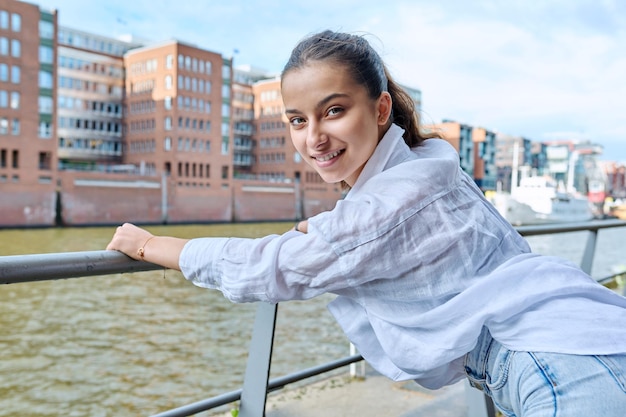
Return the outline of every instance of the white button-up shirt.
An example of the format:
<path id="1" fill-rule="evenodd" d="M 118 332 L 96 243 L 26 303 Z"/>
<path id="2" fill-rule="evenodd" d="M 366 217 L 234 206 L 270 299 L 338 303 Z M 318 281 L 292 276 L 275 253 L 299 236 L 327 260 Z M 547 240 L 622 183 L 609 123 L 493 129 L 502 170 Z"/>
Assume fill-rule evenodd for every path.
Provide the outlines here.
<path id="1" fill-rule="evenodd" d="M 532 254 L 526 242 L 483 196 L 469 176 L 460 169 L 458 154 L 446 141 L 431 138 L 415 149 L 409 149 L 402 139 L 403 129 L 393 124 L 379 144 L 351 190 L 333 209 L 310 218 L 307 235 L 294 231 L 256 239 L 236 238 L 199 238 L 186 243 L 180 257 L 180 266 L 184 276 L 198 286 L 217 289 L 234 302 L 264 301 L 271 302 L 310 298 L 327 292 L 339 295 L 328 307 L 348 337 L 373 367 L 394 380 L 414 379 L 422 385 L 433 389 L 455 382 L 464 376 L 462 362 L 464 355 L 474 347 L 483 327 L 488 327 L 493 337 L 509 349 L 584 354 L 626 353 L 626 299 L 600 285 L 569 261 Z"/>

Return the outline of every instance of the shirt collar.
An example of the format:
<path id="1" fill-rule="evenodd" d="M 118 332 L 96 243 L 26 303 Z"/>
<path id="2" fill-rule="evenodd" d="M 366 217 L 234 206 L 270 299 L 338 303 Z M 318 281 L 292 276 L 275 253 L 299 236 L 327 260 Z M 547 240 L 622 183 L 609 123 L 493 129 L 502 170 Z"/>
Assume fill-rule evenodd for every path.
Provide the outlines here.
<path id="1" fill-rule="evenodd" d="M 353 187 L 348 194 L 354 194 L 372 177 L 388 168 L 388 161 L 394 165 L 406 159 L 411 154 L 410 149 L 405 143 L 403 138 L 404 130 L 399 126 L 395 124 L 391 125 L 378 144 L 370 158 L 365 165 Z"/>

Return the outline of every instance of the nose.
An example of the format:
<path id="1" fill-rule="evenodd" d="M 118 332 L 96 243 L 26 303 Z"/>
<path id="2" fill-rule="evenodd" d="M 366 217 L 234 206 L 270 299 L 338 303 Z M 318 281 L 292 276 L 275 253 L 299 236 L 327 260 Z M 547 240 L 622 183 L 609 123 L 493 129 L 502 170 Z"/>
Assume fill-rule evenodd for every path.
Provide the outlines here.
<path id="1" fill-rule="evenodd" d="M 328 136 L 323 131 L 319 123 L 313 123 L 309 122 L 307 136 L 307 146 L 311 149 L 317 149 L 321 147 L 328 142 Z"/>

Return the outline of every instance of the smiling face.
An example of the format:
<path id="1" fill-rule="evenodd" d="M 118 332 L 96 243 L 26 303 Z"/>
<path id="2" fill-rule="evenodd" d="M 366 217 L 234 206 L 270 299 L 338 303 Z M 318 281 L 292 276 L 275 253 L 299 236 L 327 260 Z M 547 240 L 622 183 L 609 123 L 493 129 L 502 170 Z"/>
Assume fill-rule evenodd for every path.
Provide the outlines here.
<path id="1" fill-rule="evenodd" d="M 313 167 L 326 182 L 331 183 L 345 181 L 349 186 L 353 186 L 365 164 L 373 153 L 378 143 L 389 126 L 388 122 L 391 109 L 391 99 L 388 93 L 384 91 L 376 100 L 369 97 L 365 88 L 354 82 L 344 66 L 318 61 L 313 61 L 303 67 L 288 71 L 282 78 L 282 96 L 285 107 L 285 113 L 289 121 L 291 138 L 296 149 L 308 164 Z"/>

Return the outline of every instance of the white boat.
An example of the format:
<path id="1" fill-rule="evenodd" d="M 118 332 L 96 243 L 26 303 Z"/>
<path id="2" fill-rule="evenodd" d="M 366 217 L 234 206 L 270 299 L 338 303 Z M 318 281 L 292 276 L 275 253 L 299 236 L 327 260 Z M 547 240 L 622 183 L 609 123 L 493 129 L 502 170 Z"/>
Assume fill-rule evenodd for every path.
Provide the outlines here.
<path id="1" fill-rule="evenodd" d="M 592 220 L 594 216 L 591 205 L 586 197 L 572 193 L 562 191 L 554 179 L 547 176 L 537 176 L 522 178 L 519 185 L 513 189 L 511 193 L 495 193 L 490 199 L 498 211 L 514 226 L 550 223 L 579 222 Z"/>
<path id="2" fill-rule="evenodd" d="M 521 178 L 518 185 L 518 144 L 515 142 L 510 193 L 497 192 L 488 197 L 500 214 L 514 226 L 550 223 L 582 222 L 591 220 L 595 217 L 592 205 L 587 197 L 577 192 L 573 187 L 572 175 L 567 175 L 570 182 L 569 191 L 565 190 L 565 186 L 560 186 L 555 179 L 549 176 L 526 176 Z M 570 160 L 570 171 L 571 173 L 572 160 Z"/>

